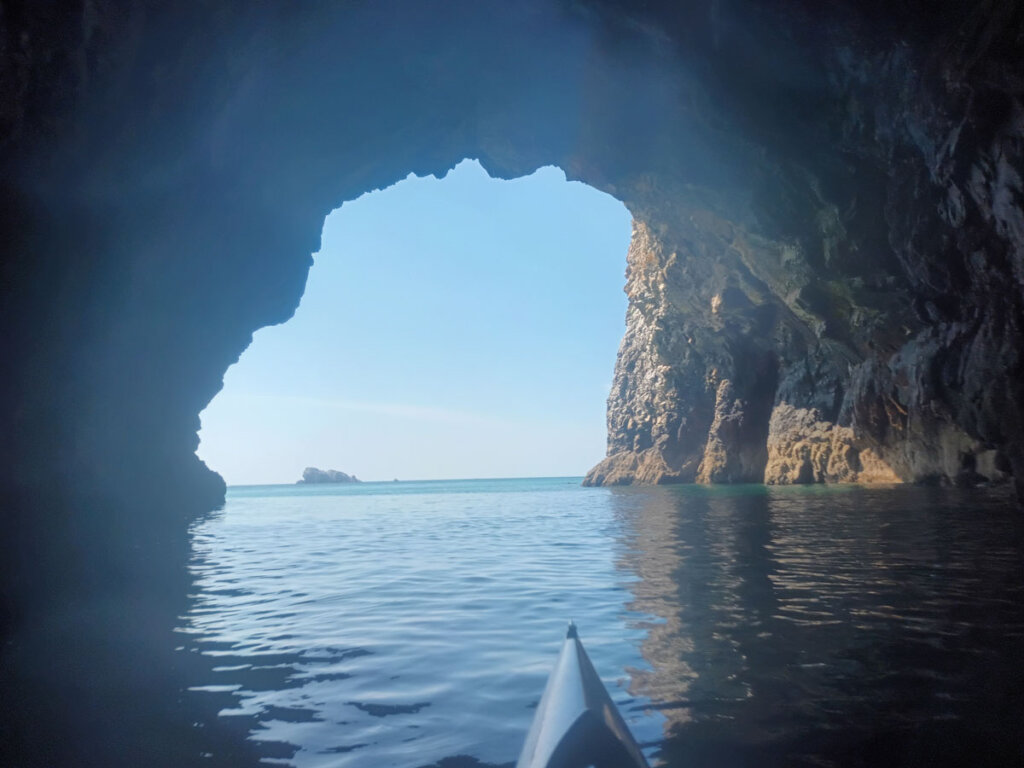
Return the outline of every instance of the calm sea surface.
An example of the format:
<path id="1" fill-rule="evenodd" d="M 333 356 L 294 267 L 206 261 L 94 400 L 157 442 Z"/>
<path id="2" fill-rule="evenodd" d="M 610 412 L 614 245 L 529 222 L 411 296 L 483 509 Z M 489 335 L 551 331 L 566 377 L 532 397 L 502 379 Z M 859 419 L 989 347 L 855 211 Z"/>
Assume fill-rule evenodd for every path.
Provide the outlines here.
<path id="1" fill-rule="evenodd" d="M 719 487 L 583 489 L 576 478 L 231 488 L 225 508 L 193 528 L 196 594 L 180 628 L 183 652 L 205 662 L 189 695 L 219 711 L 218 721 L 234 723 L 270 765 L 464 768 L 513 764 L 569 621 L 573 619 L 597 669 L 653 764 L 672 766 L 1024 765 L 1024 522 L 1006 490 Z"/>

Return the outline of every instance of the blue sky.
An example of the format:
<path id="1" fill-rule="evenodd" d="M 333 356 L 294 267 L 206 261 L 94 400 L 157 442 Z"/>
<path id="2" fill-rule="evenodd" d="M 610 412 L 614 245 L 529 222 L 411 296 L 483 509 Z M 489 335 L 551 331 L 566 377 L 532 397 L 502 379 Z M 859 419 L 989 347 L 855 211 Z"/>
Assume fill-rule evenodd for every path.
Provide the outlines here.
<path id="1" fill-rule="evenodd" d="M 258 330 L 250 347 L 225 376 L 225 387 L 202 414 L 200 457 L 231 484 L 289 483 L 299 479 L 305 466 L 338 469 L 369 480 L 580 475 L 605 455 L 605 405 L 625 316 L 624 271 L 631 219 L 623 204 L 548 167 L 513 182 L 491 179 L 476 161 L 464 161 L 442 179 L 413 177 L 343 205 L 325 220 L 321 250 L 315 255 L 302 302 L 290 322 Z"/>

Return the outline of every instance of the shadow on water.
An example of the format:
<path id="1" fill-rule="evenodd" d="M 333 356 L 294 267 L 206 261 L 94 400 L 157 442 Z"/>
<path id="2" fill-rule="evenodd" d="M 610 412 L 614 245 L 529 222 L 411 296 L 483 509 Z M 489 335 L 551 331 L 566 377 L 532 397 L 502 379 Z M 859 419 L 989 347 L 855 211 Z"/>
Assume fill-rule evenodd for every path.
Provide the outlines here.
<path id="1" fill-rule="evenodd" d="M 215 766 L 247 765 L 290 761 L 299 750 L 299 746 L 284 741 L 259 739 L 258 735 L 268 722 L 276 721 L 294 724 L 318 721 L 316 709 L 272 706 L 245 709 L 244 700 L 256 692 L 300 687 L 308 680 L 336 678 L 343 673 L 309 673 L 310 667 L 361 653 L 358 649 L 326 649 L 320 654 L 241 652 L 234 643 L 209 639 L 200 632 L 191 630 L 187 622 L 175 630 L 181 643 L 175 647 L 184 683 L 181 699 L 183 708 L 193 714 L 196 729 L 219 733 L 219 738 L 208 740 L 200 756 Z M 193 566 L 187 610 L 181 616 L 191 616 L 204 613 L 208 596 L 201 591 L 198 574 Z M 191 527 L 193 531 L 223 516 L 223 511 L 219 510 L 200 517 Z M 227 599 L 244 598 L 248 592 L 243 588 L 219 590 L 219 596 Z M 193 551 L 191 559 L 194 565 L 197 557 Z M 350 748 L 338 747 L 339 753 Z"/>
<path id="2" fill-rule="evenodd" d="M 184 709 L 195 714 L 197 728 L 222 735 L 217 741 L 208 740 L 202 755 L 208 765 L 225 766 L 249 764 L 333 764 L 330 756 L 343 757 L 373 748 L 373 739 L 364 739 L 352 730 L 357 720 L 371 733 L 375 721 L 404 719 L 410 721 L 433 706 L 431 702 L 391 703 L 347 699 L 368 678 L 361 666 L 375 652 L 366 648 L 310 643 L 306 638 L 292 646 L 295 635 L 275 631 L 261 635 L 254 627 L 303 620 L 268 603 L 257 585 L 258 577 L 238 579 L 201 548 L 202 529 L 223 513 L 214 513 L 193 525 L 192 586 L 188 609 L 176 631 L 181 641 L 176 649 L 188 678 L 182 701 Z M 492 764 L 467 755 L 451 755 L 419 768 L 512 768 L 512 763 Z M 284 598 L 287 605 L 315 602 L 300 592 L 292 591 Z M 331 737 L 323 740 L 324 729 L 317 727 L 318 737 L 311 739 L 306 728 L 312 725 L 325 726 Z M 338 717 L 339 704 L 351 714 Z"/>
<path id="3" fill-rule="evenodd" d="M 180 650 L 194 659 L 194 685 L 190 686 L 187 693 L 191 707 L 220 729 L 234 734 L 236 741 L 245 745 L 250 754 L 262 761 L 291 761 L 302 748 L 300 744 L 260 737 L 269 727 L 324 722 L 319 706 L 281 706 L 260 701 L 260 694 L 278 692 L 347 679 L 351 675 L 335 670 L 346 661 L 368 655 L 367 651 L 356 648 L 325 647 L 296 653 L 262 652 L 249 649 L 239 651 L 235 644 L 205 640 L 198 636 L 187 640 Z M 349 702 L 357 709 L 377 718 L 398 714 L 414 714 L 429 703 L 406 706 L 375 705 L 371 703 Z M 342 754 L 363 748 L 365 744 L 339 743 L 319 749 L 319 754 Z M 229 752 L 208 755 L 227 766 L 236 758 Z M 346 722 L 338 722 L 338 741 L 344 741 Z"/>
<path id="4" fill-rule="evenodd" d="M 51 528 L 14 554 L 27 564 L 18 566 L 35 577 L 30 584 L 19 584 L 21 600 L 15 607 L 17 620 L 5 642 L 0 663 L 0 765 L 16 768 L 35 766 L 185 765 L 232 766 L 256 765 L 259 757 L 241 734 L 223 726 L 210 702 L 193 700 L 184 692 L 188 680 L 204 677 L 208 660 L 179 653 L 174 628 L 177 618 L 188 610 L 188 595 L 194 583 L 185 568 L 191 546 L 180 516 L 132 514 L 119 499 L 90 494 L 66 494 L 58 491 L 42 500 L 33 497 L 22 509 L 52 509 Z M 39 522 L 24 522 L 27 531 Z"/>
<path id="5" fill-rule="evenodd" d="M 751 488 L 620 489 L 613 494 L 623 533 L 620 568 L 635 574 L 631 609 L 656 616 L 640 649 L 651 668 L 631 671 L 633 695 L 647 696 L 666 722 L 659 758 L 669 766 L 1021 765 L 1024 757 L 1024 541 L 1019 514 L 1001 492 L 965 494 L 945 489 Z"/>

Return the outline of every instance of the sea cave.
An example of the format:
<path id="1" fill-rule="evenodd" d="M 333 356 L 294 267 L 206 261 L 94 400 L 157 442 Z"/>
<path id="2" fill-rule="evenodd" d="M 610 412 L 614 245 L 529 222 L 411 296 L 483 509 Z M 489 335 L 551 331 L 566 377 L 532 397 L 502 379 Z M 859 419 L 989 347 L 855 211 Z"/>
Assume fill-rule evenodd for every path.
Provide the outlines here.
<path id="1" fill-rule="evenodd" d="M 84 1 L 0 6 L 3 275 L 3 571 L 0 762 L 9 765 L 203 765 L 209 753 L 234 766 L 254 759 L 237 733 L 193 727 L 202 718 L 179 693 L 187 671 L 172 630 L 188 599 L 189 528 L 224 503 L 225 483 L 196 458 L 198 418 L 258 328 L 286 321 L 300 301 L 325 216 L 345 202 L 414 174 L 441 174 L 473 157 L 495 178 L 519 178 L 549 164 L 624 203 L 634 220 L 627 267 L 628 323 L 608 400 L 608 454 L 585 478 L 592 485 L 703 483 L 903 483 L 965 488 L 997 485 L 1024 498 L 1024 8 L 1016 2 L 903 2 L 532 0 L 526 2 L 180 3 Z"/>

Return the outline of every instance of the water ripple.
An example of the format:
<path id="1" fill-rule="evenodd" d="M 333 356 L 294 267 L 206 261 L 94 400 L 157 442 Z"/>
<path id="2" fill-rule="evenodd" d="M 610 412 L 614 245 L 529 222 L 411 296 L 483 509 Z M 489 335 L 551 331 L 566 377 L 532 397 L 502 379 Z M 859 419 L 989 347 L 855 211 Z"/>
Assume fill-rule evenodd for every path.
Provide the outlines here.
<path id="1" fill-rule="evenodd" d="M 270 763 L 304 766 L 400 766 L 404 768 L 476 768 L 511 764 L 515 759 L 569 619 L 576 619 L 596 666 L 651 760 L 670 766 L 791 765 L 1022 764 L 1021 722 L 1024 718 L 1024 537 L 1021 520 L 1004 492 L 966 494 L 938 489 L 580 488 L 572 481 L 555 480 L 232 489 L 224 512 L 196 525 L 193 532 L 195 595 L 181 627 L 182 651 L 209 661 L 189 693 L 220 703 L 220 716 L 238 723 Z"/>

